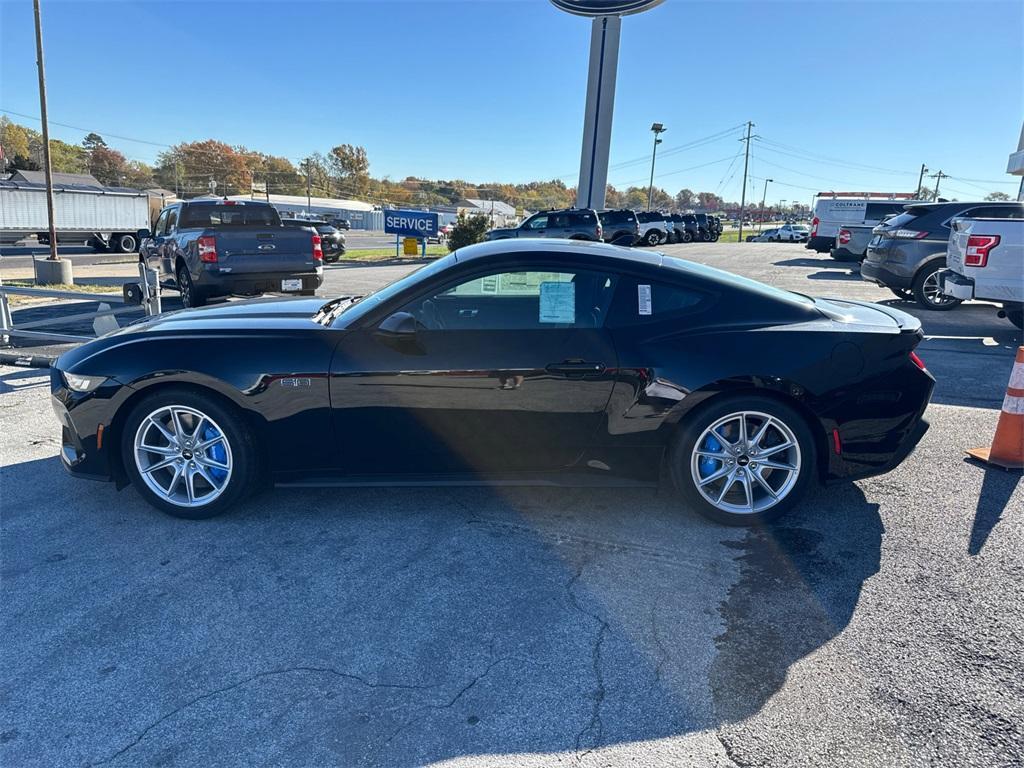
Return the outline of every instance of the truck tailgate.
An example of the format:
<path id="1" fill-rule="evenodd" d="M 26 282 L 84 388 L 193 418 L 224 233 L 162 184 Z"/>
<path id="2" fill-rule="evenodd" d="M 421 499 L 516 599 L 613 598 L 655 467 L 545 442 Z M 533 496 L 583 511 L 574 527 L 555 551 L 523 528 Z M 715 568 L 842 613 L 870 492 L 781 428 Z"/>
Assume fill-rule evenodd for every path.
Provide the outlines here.
<path id="1" fill-rule="evenodd" d="M 313 270 L 321 264 L 313 255 L 313 241 L 314 233 L 308 230 L 285 227 L 224 227 L 212 231 L 217 241 L 218 267 L 221 272 L 229 270 L 233 273 L 293 273 Z"/>

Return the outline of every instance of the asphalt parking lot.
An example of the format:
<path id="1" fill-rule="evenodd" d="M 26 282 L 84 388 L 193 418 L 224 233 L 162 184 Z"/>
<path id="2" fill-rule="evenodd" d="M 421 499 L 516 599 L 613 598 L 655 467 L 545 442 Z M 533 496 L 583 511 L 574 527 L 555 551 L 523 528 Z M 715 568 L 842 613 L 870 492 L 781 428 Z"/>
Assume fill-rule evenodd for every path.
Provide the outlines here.
<path id="1" fill-rule="evenodd" d="M 915 453 L 890 475 L 813 492 L 799 509 L 768 529 L 740 530 L 714 526 L 681 507 L 668 489 L 366 489 L 282 490 L 261 494 L 229 516 L 197 524 L 168 518 L 144 504 L 135 492 L 71 479 L 60 469 L 46 377 L 33 370 L 0 368 L 0 598 L 2 602 L 0 765 L 184 765 L 411 766 L 443 761 L 456 766 L 609 765 L 664 766 L 1018 766 L 1024 763 L 1024 567 L 1024 480 L 963 461 L 963 450 L 990 441 L 1020 333 L 984 303 L 944 313 L 918 311 L 840 264 L 792 244 L 707 244 L 667 246 L 668 251 L 801 292 L 891 302 L 922 318 L 927 336 L 919 351 L 938 379 L 927 435 Z M 327 266 L 324 295 L 366 292 L 414 268 L 406 264 Z"/>

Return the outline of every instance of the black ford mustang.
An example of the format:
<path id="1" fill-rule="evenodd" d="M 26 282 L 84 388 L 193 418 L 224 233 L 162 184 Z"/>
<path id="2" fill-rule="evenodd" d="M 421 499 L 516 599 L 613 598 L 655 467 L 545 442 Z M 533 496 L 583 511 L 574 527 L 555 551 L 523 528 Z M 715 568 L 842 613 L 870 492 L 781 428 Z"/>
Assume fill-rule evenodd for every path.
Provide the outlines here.
<path id="1" fill-rule="evenodd" d="M 534 484 L 654 484 L 665 471 L 690 507 L 722 523 L 766 520 L 794 504 L 810 482 L 851 480 L 888 471 L 909 454 L 927 427 L 922 417 L 935 381 L 913 351 L 923 336 L 918 319 L 887 307 L 859 302 L 808 298 L 669 256 L 586 242 L 524 239 L 495 242 L 463 248 L 364 298 L 255 300 L 171 313 L 126 327 L 60 356 L 52 372 L 53 405 L 63 428 L 62 463 L 75 474 L 133 485 L 150 503 L 176 516 L 201 519 L 221 512 L 263 483 L 352 485 L 491 483 Z"/>

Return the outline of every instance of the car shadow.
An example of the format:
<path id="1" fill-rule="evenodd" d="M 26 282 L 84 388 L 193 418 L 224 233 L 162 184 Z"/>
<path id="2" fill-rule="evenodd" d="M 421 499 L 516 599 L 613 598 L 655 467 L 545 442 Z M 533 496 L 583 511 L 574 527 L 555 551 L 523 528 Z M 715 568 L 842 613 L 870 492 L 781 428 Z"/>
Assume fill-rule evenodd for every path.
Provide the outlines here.
<path id="1" fill-rule="evenodd" d="M 774 266 L 814 267 L 840 269 L 850 269 L 854 264 L 842 262 L 829 258 L 800 257 L 774 262 Z"/>
<path id="2" fill-rule="evenodd" d="M 848 270 L 844 272 L 832 271 L 821 271 L 808 274 L 806 279 L 815 280 L 852 281 L 861 282 L 860 271 L 850 271 Z"/>
<path id="3" fill-rule="evenodd" d="M 0 364 L 0 395 L 28 389 L 49 386 L 47 371 L 39 369 L 28 369 Z"/>
<path id="4" fill-rule="evenodd" d="M 987 466 L 973 459 L 965 459 L 966 462 L 981 467 L 984 473 L 968 545 L 968 553 L 974 557 L 980 553 L 992 531 L 1002 518 L 1007 509 L 1007 505 L 1021 481 L 1021 470 L 1008 470 Z"/>
<path id="5" fill-rule="evenodd" d="M 594 750 L 704 732 L 754 715 L 783 684 L 790 666 L 841 633 L 855 611 L 864 582 L 878 571 L 882 530 L 878 511 L 855 485 L 813 491 L 803 506 L 776 525 L 747 530 L 717 527 L 680 508 L 673 493 L 632 489 L 327 489 L 273 492 L 254 497 L 234 513 L 201 523 L 173 519 L 148 508 L 133 491 L 75 481 L 51 458 L 0 467 L 4 499 L 5 553 L 0 592 L 12 617 L 5 643 L 14 664 L 8 675 L 5 761 L 118 765 L 256 763 L 413 766 L 462 757 L 540 754 L 577 759 Z"/>

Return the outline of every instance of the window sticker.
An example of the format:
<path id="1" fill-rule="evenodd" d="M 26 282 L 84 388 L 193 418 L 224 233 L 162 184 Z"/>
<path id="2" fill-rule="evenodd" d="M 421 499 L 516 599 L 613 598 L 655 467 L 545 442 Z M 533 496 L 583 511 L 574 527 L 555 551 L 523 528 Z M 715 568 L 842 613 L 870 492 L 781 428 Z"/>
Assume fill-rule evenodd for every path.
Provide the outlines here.
<path id="1" fill-rule="evenodd" d="M 542 282 L 540 286 L 539 317 L 539 323 L 550 323 L 571 324 L 575 323 L 575 283 L 569 282 Z"/>
<path id="2" fill-rule="evenodd" d="M 651 285 L 638 284 L 638 315 L 652 315 L 652 294 Z"/>

